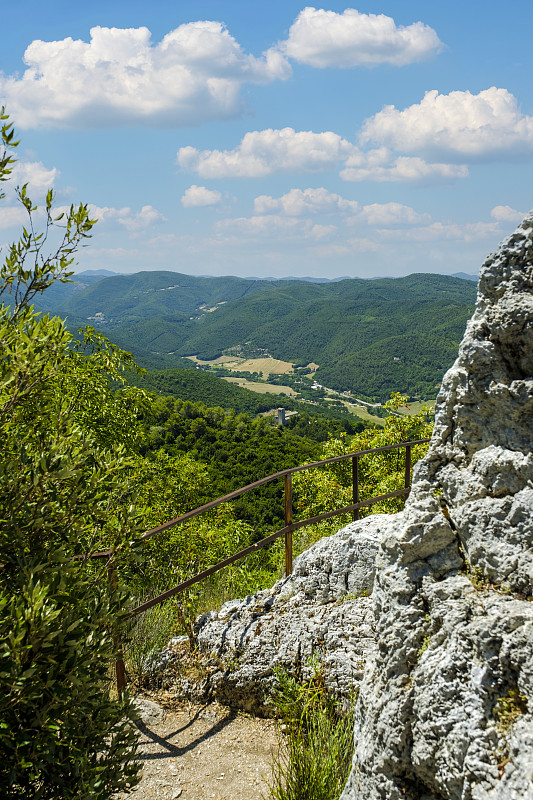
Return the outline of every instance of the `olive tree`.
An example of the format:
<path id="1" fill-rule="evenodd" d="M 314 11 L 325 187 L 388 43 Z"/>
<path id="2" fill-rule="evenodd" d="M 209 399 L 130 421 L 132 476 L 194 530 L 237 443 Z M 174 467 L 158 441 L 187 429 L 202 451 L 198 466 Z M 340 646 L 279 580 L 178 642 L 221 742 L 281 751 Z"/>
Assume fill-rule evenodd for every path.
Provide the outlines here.
<path id="1" fill-rule="evenodd" d="M 34 225 L 37 210 L 23 185 L 16 193 L 28 219 L 18 240 L 9 246 L 0 274 L 0 505 L 0 796 L 7 798 L 108 798 L 136 784 L 138 772 L 131 700 L 126 696 L 114 698 L 109 669 L 115 651 L 115 632 L 123 617 L 124 597 L 106 578 L 105 566 L 88 558 L 92 552 L 106 546 L 116 561 L 126 552 L 137 531 L 135 508 L 128 502 L 128 471 L 137 414 L 142 398 L 135 390 L 113 391 L 124 370 L 133 367 L 132 358 L 89 329 L 77 344 L 60 319 L 36 314 L 30 302 L 55 281 L 68 281 L 76 251 L 90 235 L 93 224 L 86 205 L 72 206 L 65 215 L 54 212 L 54 194 L 49 190 L 44 203 L 44 224 L 38 233 Z M 16 144 L 13 129 L 3 109 L 0 113 L 0 181 L 10 180 Z"/>

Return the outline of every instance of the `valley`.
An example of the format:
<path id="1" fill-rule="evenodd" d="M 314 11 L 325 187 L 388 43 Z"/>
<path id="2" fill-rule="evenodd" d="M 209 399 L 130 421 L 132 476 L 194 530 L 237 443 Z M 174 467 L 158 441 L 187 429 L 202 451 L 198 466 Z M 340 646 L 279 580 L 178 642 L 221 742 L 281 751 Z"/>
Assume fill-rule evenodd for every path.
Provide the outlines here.
<path id="1" fill-rule="evenodd" d="M 191 357 L 196 368 L 208 369 L 220 377 L 239 377 L 249 381 L 268 380 L 273 397 L 281 386 L 305 390 L 303 399 L 314 400 L 321 390 L 312 390 L 305 380 L 297 387 L 294 380 L 307 377 L 336 392 L 349 392 L 361 401 L 383 404 L 393 391 L 400 391 L 414 400 L 432 401 L 446 369 L 451 365 L 475 300 L 476 286 L 472 281 L 450 276 L 423 273 L 395 279 L 347 279 L 324 284 L 295 280 L 270 281 L 235 278 L 200 278 L 173 272 L 156 271 L 91 279 L 84 276 L 45 295 L 37 309 L 65 316 L 71 330 L 89 323 L 127 350 L 149 371 L 191 367 Z"/>

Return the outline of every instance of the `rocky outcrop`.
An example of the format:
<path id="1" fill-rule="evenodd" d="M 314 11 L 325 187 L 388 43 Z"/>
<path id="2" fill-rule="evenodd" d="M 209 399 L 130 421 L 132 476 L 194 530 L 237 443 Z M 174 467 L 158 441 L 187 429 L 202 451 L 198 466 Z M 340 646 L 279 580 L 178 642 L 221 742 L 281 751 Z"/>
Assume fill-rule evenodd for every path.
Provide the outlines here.
<path id="1" fill-rule="evenodd" d="M 268 589 L 243 599 L 228 602 L 221 609 L 199 617 L 195 624 L 198 644 L 206 675 L 201 684 L 181 682 L 181 690 L 188 694 L 200 691 L 203 698 L 214 697 L 225 704 L 259 714 L 267 714 L 276 668 L 282 668 L 304 680 L 311 676 L 318 660 L 322 669 L 326 686 L 339 697 L 348 699 L 360 682 L 368 654 L 374 644 L 373 616 L 370 596 L 373 584 L 375 559 L 382 535 L 392 515 L 376 515 L 347 526 L 334 535 L 320 541 L 296 559 L 292 575 Z M 174 656 L 172 646 L 159 657 L 161 663 L 170 664 Z"/>
<path id="2" fill-rule="evenodd" d="M 426 458 L 416 466 L 411 495 L 403 513 L 389 519 L 377 558 L 373 598 L 377 643 L 368 661 L 356 709 L 354 766 L 341 800 L 442 800 L 513 800 L 533 797 L 533 458 L 533 217 L 531 213 L 482 268 L 475 313 L 467 328 L 456 363 L 447 373 L 437 402 L 435 431 Z"/>

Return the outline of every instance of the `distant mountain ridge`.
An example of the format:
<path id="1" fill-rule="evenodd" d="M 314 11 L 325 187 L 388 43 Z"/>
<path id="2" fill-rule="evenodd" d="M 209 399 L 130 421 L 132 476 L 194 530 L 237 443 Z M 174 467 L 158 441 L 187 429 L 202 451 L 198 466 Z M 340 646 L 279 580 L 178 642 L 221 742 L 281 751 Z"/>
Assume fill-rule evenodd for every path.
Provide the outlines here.
<path id="1" fill-rule="evenodd" d="M 260 349 L 286 361 L 320 364 L 316 377 L 321 384 L 384 400 L 396 389 L 412 395 L 433 396 L 446 368 L 451 365 L 475 300 L 475 282 L 459 277 L 420 273 L 405 277 L 370 280 L 350 279 L 321 283 L 287 279 L 272 281 L 231 277 L 201 278 L 173 272 L 155 271 L 101 278 L 78 276 L 76 285 L 66 285 L 47 298 L 47 310 L 67 317 L 70 327 L 88 323 L 101 329 L 120 345 L 143 357 L 149 354 L 165 359 L 193 355 L 212 360 L 229 348 Z"/>

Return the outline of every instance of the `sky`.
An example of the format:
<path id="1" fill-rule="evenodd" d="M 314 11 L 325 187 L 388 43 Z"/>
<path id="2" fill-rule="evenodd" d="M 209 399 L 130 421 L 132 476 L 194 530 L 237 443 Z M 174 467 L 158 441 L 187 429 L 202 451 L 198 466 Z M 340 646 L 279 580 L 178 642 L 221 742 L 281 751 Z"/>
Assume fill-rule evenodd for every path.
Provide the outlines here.
<path id="1" fill-rule="evenodd" d="M 85 202 L 98 222 L 89 245 L 79 252 L 76 270 L 101 269 L 127 273 L 162 269 L 197 275 L 235 275 L 245 277 L 394 277 L 419 272 L 472 274 L 533 206 L 533 5 L 525 0 L 424 2 L 407 0 L 309 6 L 290 0 L 196 0 L 106 1 L 45 3 L 27 0 L 3 8 L 0 35 L 0 104 L 5 106 L 21 140 L 11 186 L 28 183 L 28 192 L 37 205 L 36 222 L 42 224 L 41 206 L 47 188 L 54 187 L 58 209 Z M 0 205 L 0 248 L 18 238 L 24 215 L 11 188 Z"/>

